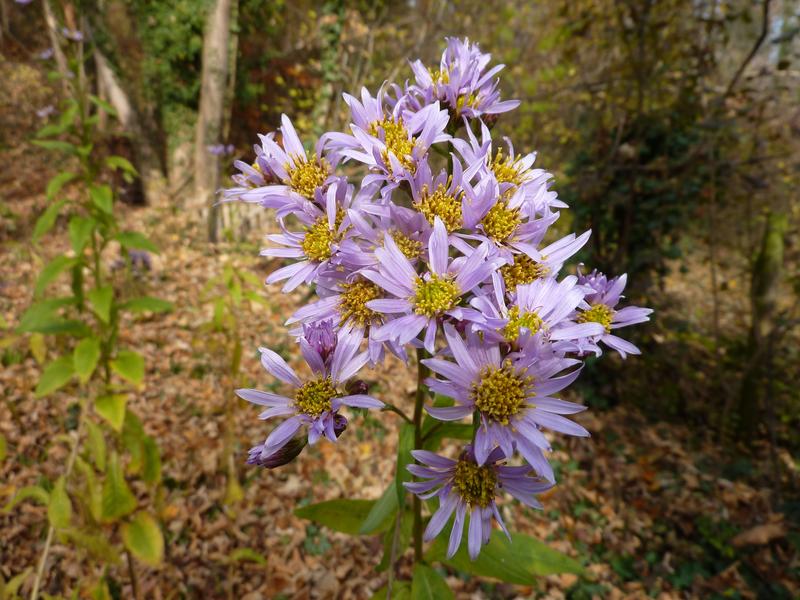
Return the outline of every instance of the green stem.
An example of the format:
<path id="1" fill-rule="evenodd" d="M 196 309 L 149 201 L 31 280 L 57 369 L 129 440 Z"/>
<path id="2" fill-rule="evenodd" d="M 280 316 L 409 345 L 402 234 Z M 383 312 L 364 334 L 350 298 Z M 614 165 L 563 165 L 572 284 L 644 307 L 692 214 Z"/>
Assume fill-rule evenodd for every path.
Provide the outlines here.
<path id="1" fill-rule="evenodd" d="M 404 411 L 392 404 L 384 401 L 385 407 L 384 405 L 383 411 L 393 412 L 399 415 L 405 421 L 410 424 L 415 424 L 412 420 Z"/>
<path id="2" fill-rule="evenodd" d="M 427 352 L 420 347 L 417 351 L 418 376 L 413 421 L 415 432 L 415 442 L 414 447 L 418 449 L 422 448 L 422 414 L 424 403 L 427 393 L 427 388 L 424 382 L 429 374 L 429 370 L 421 361 L 427 357 Z M 422 562 L 422 536 L 423 532 L 422 523 L 421 501 L 417 495 L 413 495 L 413 502 L 414 519 L 413 526 L 414 550 L 415 562 L 418 563 Z"/>

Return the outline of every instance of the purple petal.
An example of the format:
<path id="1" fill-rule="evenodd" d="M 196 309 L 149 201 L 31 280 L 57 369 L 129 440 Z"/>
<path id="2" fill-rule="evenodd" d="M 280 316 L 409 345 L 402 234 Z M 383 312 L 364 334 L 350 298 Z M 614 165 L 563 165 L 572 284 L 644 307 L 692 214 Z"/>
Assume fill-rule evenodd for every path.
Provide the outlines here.
<path id="1" fill-rule="evenodd" d="M 263 453 L 267 455 L 271 454 L 278 449 L 284 446 L 294 435 L 301 426 L 301 420 L 297 417 L 292 417 L 282 423 L 272 431 L 265 441 Z"/>
<path id="2" fill-rule="evenodd" d="M 296 387 L 301 387 L 302 383 L 293 370 L 288 365 L 285 360 L 272 350 L 263 347 L 259 349 L 261 356 L 261 362 L 265 369 L 277 378 Z"/>
<path id="3" fill-rule="evenodd" d="M 234 392 L 241 398 L 252 403 L 265 406 L 284 406 L 291 402 L 290 398 L 276 394 L 253 389 L 238 389 Z"/>
<path id="4" fill-rule="evenodd" d="M 482 541 L 482 522 L 480 508 L 478 507 L 474 507 L 471 512 L 470 517 L 468 537 L 468 552 L 471 559 L 475 560 L 480 552 Z"/>

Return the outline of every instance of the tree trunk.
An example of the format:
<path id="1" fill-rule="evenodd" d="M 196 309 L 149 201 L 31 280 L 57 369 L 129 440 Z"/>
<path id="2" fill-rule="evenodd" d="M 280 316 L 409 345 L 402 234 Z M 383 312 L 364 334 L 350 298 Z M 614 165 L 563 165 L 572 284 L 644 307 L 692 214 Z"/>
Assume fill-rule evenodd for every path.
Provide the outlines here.
<path id="1" fill-rule="evenodd" d="M 164 192 L 165 181 L 157 146 L 146 133 L 142 126 L 140 117 L 130 98 L 123 88 L 105 56 L 99 48 L 95 48 L 94 54 L 99 86 L 107 96 L 110 103 L 117 112 L 117 116 L 125 131 L 130 134 L 134 153 L 136 166 L 139 171 L 146 203 L 153 205 Z"/>
<path id="2" fill-rule="evenodd" d="M 62 85 L 68 94 L 70 85 L 69 81 L 70 73 L 65 55 L 61 45 L 58 30 L 58 25 L 49 0 L 44 0 L 43 4 L 44 14 L 48 35 L 53 51 L 58 71 L 62 79 Z"/>
<path id="3" fill-rule="evenodd" d="M 220 155 L 209 152 L 209 147 L 222 143 L 222 132 L 225 109 L 228 69 L 228 57 L 230 37 L 230 19 L 233 0 L 215 0 L 208 15 L 205 28 L 202 63 L 201 90 L 196 135 L 194 162 L 195 206 L 207 211 L 208 238 L 212 243 L 218 240 L 218 232 L 219 206 L 214 206 L 216 199 L 216 192 L 220 184 Z"/>
<path id="4" fill-rule="evenodd" d="M 739 399 L 733 417 L 735 428 L 744 442 L 749 443 L 757 432 L 756 427 L 759 421 L 763 383 L 770 373 L 765 373 L 764 365 L 768 364 L 767 355 L 767 339 L 773 326 L 773 320 L 780 292 L 781 273 L 783 262 L 787 216 L 781 212 L 773 212 L 768 217 L 760 251 L 753 269 L 751 285 L 751 327 L 749 339 L 747 368 L 744 374 Z"/>

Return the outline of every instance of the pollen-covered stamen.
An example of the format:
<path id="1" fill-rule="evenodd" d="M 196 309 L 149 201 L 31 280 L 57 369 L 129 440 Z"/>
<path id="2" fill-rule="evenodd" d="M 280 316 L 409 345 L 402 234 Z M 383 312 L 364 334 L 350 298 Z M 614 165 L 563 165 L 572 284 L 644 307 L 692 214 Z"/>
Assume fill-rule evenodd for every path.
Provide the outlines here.
<path id="1" fill-rule="evenodd" d="M 453 308 L 456 304 L 460 295 L 460 290 L 454 281 L 430 273 L 430 278 L 426 280 L 418 278 L 415 284 L 415 296 L 411 299 L 416 313 L 424 316 L 433 317 Z"/>
<path id="2" fill-rule="evenodd" d="M 479 466 L 474 462 L 466 460 L 461 460 L 456 465 L 453 480 L 453 487 L 465 502 L 471 506 L 478 506 L 482 508 L 489 506 L 496 496 L 497 477 L 494 467 L 489 465 Z"/>
<path id="3" fill-rule="evenodd" d="M 302 157 L 292 156 L 293 164 L 287 163 L 284 167 L 289 175 L 291 188 L 298 193 L 307 198 L 313 199 L 315 191 L 322 186 L 330 174 L 331 170 L 329 163 L 324 159 Z"/>
<path id="4" fill-rule="evenodd" d="M 605 329 L 607 333 L 610 333 L 614 310 L 603 304 L 597 304 L 592 306 L 589 310 L 584 311 L 578 316 L 577 321 L 579 323 L 595 322 L 601 324 Z"/>
<path id="5" fill-rule="evenodd" d="M 550 269 L 545 265 L 535 261 L 525 254 L 519 254 L 514 257 L 514 263 L 510 265 L 505 265 L 500 268 L 500 273 L 508 290 L 513 290 L 518 285 L 530 283 L 538 279 L 546 277 L 550 274 Z"/>
<path id="6" fill-rule="evenodd" d="M 436 70 L 428 69 L 429 73 L 434 84 L 445 84 L 449 83 L 450 78 L 450 74 L 448 70 Z"/>
<path id="7" fill-rule="evenodd" d="M 349 320 L 354 321 L 358 326 L 365 327 L 369 325 L 379 318 L 379 314 L 367 307 L 366 303 L 381 297 L 381 289 L 371 281 L 359 280 L 354 282 L 342 284 L 342 293 L 339 299 L 338 310 L 342 325 Z"/>
<path id="8" fill-rule="evenodd" d="M 323 413 L 332 410 L 332 399 L 342 396 L 334 386 L 330 378 L 318 378 L 318 379 L 306 382 L 301 387 L 296 390 L 294 398 L 294 405 L 298 411 L 303 413 L 313 418 L 317 417 Z"/>
<path id="9" fill-rule="evenodd" d="M 301 244 L 302 249 L 308 258 L 315 261 L 321 262 L 330 258 L 332 253 L 332 244 L 338 240 L 340 236 L 338 231 L 345 214 L 342 209 L 338 209 L 335 220 L 334 227 L 330 228 L 327 216 L 323 216 L 317 219 L 314 224 L 306 228 L 306 234 Z"/>
<path id="10" fill-rule="evenodd" d="M 381 138 L 380 131 L 383 132 L 382 140 L 387 147 L 382 156 L 387 166 L 391 165 L 387 152 L 391 152 L 407 170 L 412 171 L 414 167 L 414 162 L 411 156 L 417 139 L 410 135 L 405 127 L 402 119 L 394 120 L 389 117 L 383 120 L 374 122 L 370 125 L 369 134 Z"/>
<path id="11" fill-rule="evenodd" d="M 392 238 L 403 255 L 410 260 L 418 258 L 421 254 L 423 245 L 421 241 L 415 240 L 396 229 L 392 229 L 390 232 Z"/>
<path id="12" fill-rule="evenodd" d="M 531 334 L 535 334 L 543 327 L 543 322 L 536 312 L 524 312 L 520 313 L 519 307 L 515 306 L 509 310 L 508 321 L 503 330 L 503 334 L 506 340 L 510 342 L 516 341 L 520 334 L 521 329 L 525 328 L 529 330 Z"/>
<path id="13" fill-rule="evenodd" d="M 499 242 L 503 241 L 510 237 L 516 230 L 522 221 L 519 208 L 509 208 L 507 202 L 500 200 L 486 213 L 481 222 L 483 228 L 487 235 Z"/>
<path id="14" fill-rule="evenodd" d="M 509 361 L 505 361 L 502 367 L 486 366 L 480 371 L 479 378 L 472 384 L 471 395 L 477 408 L 486 417 L 504 425 L 508 425 L 509 419 L 518 413 L 525 405 L 526 398 L 535 395 L 532 389 L 533 377 L 520 374 Z"/>
<path id="15" fill-rule="evenodd" d="M 522 169 L 518 159 L 513 159 L 509 156 L 504 157 L 502 148 L 500 147 L 488 166 L 493 172 L 498 183 L 510 183 L 515 185 L 519 185 L 528 179 L 528 173 Z"/>
<path id="16" fill-rule="evenodd" d="M 467 96 L 463 94 L 458 96 L 456 103 L 456 112 L 459 113 L 466 107 L 474 108 L 478 105 L 480 98 L 478 92 L 473 92 Z"/>
<path id="17" fill-rule="evenodd" d="M 452 232 L 461 228 L 463 223 L 462 201 L 464 194 L 463 190 L 458 189 L 452 193 L 448 191 L 451 182 L 449 180 L 447 185 L 441 183 L 431 194 L 427 187 L 423 187 L 420 201 L 414 205 L 426 218 L 432 226 L 437 216 L 441 219 L 448 232 Z"/>

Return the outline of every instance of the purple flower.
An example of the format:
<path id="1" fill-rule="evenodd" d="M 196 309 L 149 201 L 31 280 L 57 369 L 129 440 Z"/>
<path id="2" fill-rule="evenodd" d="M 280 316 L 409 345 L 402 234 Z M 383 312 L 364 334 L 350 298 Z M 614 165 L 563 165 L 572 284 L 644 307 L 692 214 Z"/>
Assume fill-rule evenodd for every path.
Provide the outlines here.
<path id="1" fill-rule="evenodd" d="M 579 376 L 580 368 L 561 375 L 567 369 L 576 365 L 579 361 L 558 356 L 540 335 L 534 338 L 535 342 L 527 345 L 525 351 L 504 357 L 497 344 L 488 344 L 474 335 L 469 335 L 467 345 L 452 325 L 445 324 L 444 333 L 455 362 L 434 358 L 422 361 L 433 372 L 446 378 L 442 380 L 431 378 L 426 381 L 433 392 L 456 399 L 456 405 L 451 407 L 426 407 L 427 412 L 437 419 L 448 421 L 459 420 L 478 410 L 481 421 L 475 436 L 475 450 L 477 462 L 484 465 L 494 445 L 499 445 L 506 456 L 511 456 L 515 447 L 538 473 L 549 480 L 554 481 L 553 473 L 541 450 L 550 450 L 550 445 L 541 431 L 542 427 L 570 435 L 585 436 L 590 435 L 583 427 L 562 416 L 586 410 L 584 406 L 549 397 L 569 385 Z"/>
<path id="2" fill-rule="evenodd" d="M 283 292 L 291 291 L 301 284 L 311 282 L 328 268 L 339 244 L 350 228 L 349 219 L 346 211 L 352 200 L 352 186 L 348 186 L 345 179 L 338 179 L 328 187 L 325 195 L 324 212 L 315 205 L 308 203 L 303 210 L 294 214 L 307 225 L 302 232 L 289 232 L 281 220 L 282 234 L 272 234 L 267 236 L 268 240 L 283 245 L 285 248 L 268 248 L 261 251 L 261 256 L 302 259 L 297 262 L 273 272 L 265 281 L 269 284 L 287 279 Z"/>
<path id="3" fill-rule="evenodd" d="M 477 44 L 471 44 L 468 39 L 447 38 L 447 45 L 437 71 L 431 71 L 418 60 L 410 64 L 416 79 L 416 85 L 410 88 L 411 94 L 418 94 L 425 103 L 437 99 L 448 105 L 457 118 L 463 117 L 476 118 L 482 115 L 495 115 L 512 110 L 519 105 L 519 100 L 501 101 L 498 88 L 500 79 L 492 79 L 505 65 L 497 65 L 486 71 L 491 55 L 481 52 Z"/>
<path id="4" fill-rule="evenodd" d="M 535 496 L 552 488 L 552 484 L 536 479 L 529 466 L 508 466 L 497 463 L 507 457 L 500 448 L 495 448 L 481 465 L 477 463 L 471 446 L 467 445 L 457 461 L 424 450 L 411 451 L 414 458 L 422 464 L 411 464 L 406 467 L 413 475 L 426 481 L 404 483 L 406 488 L 423 499 L 438 497 L 440 506 L 431 518 L 423 536 L 425 541 L 431 541 L 443 530 L 451 517 L 455 513 L 446 556 L 450 559 L 457 551 L 461 543 L 465 523 L 469 516 L 468 535 L 468 554 L 474 561 L 479 554 L 482 546 L 490 540 L 493 517 L 506 535 L 510 536 L 496 503 L 497 495 L 504 490 L 529 507 L 541 509 L 541 505 Z"/>
<path id="5" fill-rule="evenodd" d="M 488 278 L 497 264 L 487 260 L 488 245 L 481 245 L 466 259 L 450 260 L 447 230 L 437 215 L 428 245 L 427 270 L 420 275 L 388 235 L 384 247 L 375 251 L 379 264 L 378 270 L 367 269 L 361 273 L 395 298 L 368 301 L 366 306 L 379 313 L 403 315 L 390 320 L 375 332 L 376 339 L 391 341 L 404 345 L 414 339 L 421 331 L 425 330 L 424 345 L 429 352 L 433 352 L 438 323 L 441 318 L 448 316 L 461 319 L 463 309 L 459 305 L 461 298 Z"/>
<path id="6" fill-rule="evenodd" d="M 571 318 L 584 296 L 583 287 L 577 285 L 577 278 L 570 275 L 559 283 L 553 278 L 539 279 L 530 284 L 517 286 L 514 298 L 509 307 L 506 303 L 505 287 L 501 276 L 497 272 L 493 276 L 494 295 L 476 296 L 470 303 L 477 310 L 480 316 L 475 325 L 476 330 L 482 332 L 484 341 L 515 343 L 523 336 L 541 333 L 551 341 L 574 340 L 600 334 L 604 331 L 601 325 L 592 322 L 576 323 Z"/>
<path id="7" fill-rule="evenodd" d="M 220 156 L 224 156 L 229 155 L 233 153 L 235 149 L 232 144 L 224 145 L 226 144 L 214 144 L 206 147 L 209 153 L 213 155 Z"/>
<path id="8" fill-rule="evenodd" d="M 272 135 L 261 135 L 261 149 L 257 151 L 257 161 L 252 167 L 238 161 L 234 165 L 241 170 L 245 180 L 239 179 L 240 184 L 248 182 L 257 183 L 262 179 L 263 185 L 251 188 L 246 184 L 226 191 L 226 199 L 260 204 L 264 207 L 278 209 L 278 214 L 300 210 L 304 204 L 321 196 L 331 181 L 337 160 L 323 155 L 325 145 L 322 138 L 317 142 L 315 154 L 311 155 L 307 153 L 290 120 L 286 115 L 282 115 L 282 125 L 280 129 L 283 147 L 275 142 Z"/>
<path id="9" fill-rule="evenodd" d="M 47 105 L 36 111 L 36 115 L 40 118 L 44 119 L 52 115 L 55 111 L 55 107 L 52 105 Z"/>
<path id="10" fill-rule="evenodd" d="M 61 32 L 64 37 L 72 41 L 79 42 L 83 41 L 84 37 L 83 33 L 78 30 L 73 30 L 66 27 L 62 27 Z"/>
<path id="11" fill-rule="evenodd" d="M 54 51 L 52 47 L 50 47 L 43 50 L 36 55 L 36 57 L 40 60 L 47 60 L 51 59 L 54 55 Z"/>
<path id="12" fill-rule="evenodd" d="M 291 397 L 253 389 L 240 389 L 236 391 L 238 396 L 252 403 L 268 407 L 259 416 L 262 420 L 284 415 L 289 417 L 271 432 L 264 443 L 258 459 L 265 460 L 287 444 L 302 426 L 308 427 L 308 443 L 313 444 L 323 435 L 332 441 L 336 441 L 336 416 L 342 406 L 361 408 L 383 408 L 383 402 L 363 394 L 346 394 L 345 389 L 347 381 L 355 375 L 367 361 L 367 352 L 359 352 L 360 336 L 347 332 L 340 332 L 335 349 L 327 365 L 321 355 L 304 339 L 299 340 L 301 351 L 313 374 L 313 378 L 303 382 L 278 354 L 268 348 L 260 348 L 262 365 L 271 374 L 294 389 Z"/>
<path id="13" fill-rule="evenodd" d="M 641 352 L 635 345 L 611 333 L 612 330 L 648 321 L 653 309 L 631 306 L 616 310 L 615 308 L 620 300 L 627 281 L 627 274 L 609 280 L 604 274 L 595 270 L 587 275 L 579 275 L 578 283 L 588 290 L 575 318 L 580 323 L 598 323 L 605 329 L 601 334 L 590 337 L 585 345 L 579 344 L 580 351 L 590 350 L 599 355 L 601 351 L 597 344 L 602 342 L 619 353 L 623 360 L 628 354 L 637 355 Z"/>
<path id="14" fill-rule="evenodd" d="M 15 0 L 16 3 L 20 5 L 26 5 L 30 4 L 33 0 Z"/>
<path id="15" fill-rule="evenodd" d="M 365 185 L 376 182 L 386 183 L 382 189 L 384 196 L 396 188 L 400 180 L 410 177 L 416 170 L 417 166 L 432 145 L 451 139 L 445 132 L 449 118 L 447 111 L 441 110 L 438 102 L 427 105 L 415 112 L 402 110 L 399 102 L 390 113 L 384 105 L 384 95 L 382 89 L 374 99 L 366 89 L 362 89 L 362 102 L 345 93 L 344 97 L 350 108 L 353 120 L 351 127 L 352 135 L 340 133 L 329 133 L 324 138 L 335 154 L 367 165 L 375 173 L 365 178 Z"/>
<path id="16" fill-rule="evenodd" d="M 318 353 L 324 362 L 327 362 L 329 357 L 331 357 L 336 347 L 337 341 L 337 337 L 331 321 L 327 320 L 303 325 L 303 336 L 306 342 L 310 345 L 312 349 Z"/>
<path id="17" fill-rule="evenodd" d="M 307 437 L 300 435 L 296 435 L 282 447 L 277 449 L 270 454 L 264 454 L 264 443 L 251 448 L 248 453 L 247 464 L 260 466 L 271 469 L 285 465 L 294 460 L 302 451 L 306 446 L 308 442 Z M 347 426 L 347 419 L 342 415 L 338 414 L 334 416 L 334 431 L 337 438 L 343 433 Z"/>

